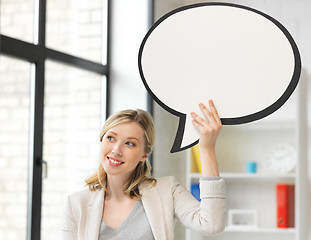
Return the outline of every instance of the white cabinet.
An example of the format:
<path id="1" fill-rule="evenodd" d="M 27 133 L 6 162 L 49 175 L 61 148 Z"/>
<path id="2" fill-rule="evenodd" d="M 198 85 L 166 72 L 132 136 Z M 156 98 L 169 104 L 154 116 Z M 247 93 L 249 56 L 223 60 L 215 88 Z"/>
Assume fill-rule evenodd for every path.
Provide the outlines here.
<path id="1" fill-rule="evenodd" d="M 255 240 L 259 239 L 274 240 L 280 239 L 285 240 L 298 240 L 307 239 L 307 225 L 306 227 L 308 203 L 304 200 L 307 199 L 307 170 L 306 166 L 307 156 L 307 150 L 306 93 L 306 80 L 303 76 L 298 87 L 287 103 L 280 109 L 269 117 L 256 122 L 238 126 L 224 126 L 219 137 L 216 149 L 221 177 L 225 179 L 227 188 L 228 204 L 228 209 L 240 209 L 255 210 L 257 213 L 257 228 L 248 228 L 226 227 L 225 232 L 217 236 L 206 237 L 186 229 L 186 240 L 204 239 L 225 240 Z M 295 184 L 295 227 L 282 229 L 276 227 L 276 185 L 279 183 Z M 279 144 L 286 144 L 294 147 L 296 151 L 296 158 L 297 160 L 295 170 L 287 173 L 276 173 L 264 167 L 264 163 L 268 152 L 274 148 Z M 192 184 L 197 182 L 201 174 L 191 172 L 191 153 L 188 149 L 187 174 L 187 186 L 190 190 Z M 246 173 L 246 161 L 257 162 L 258 168 L 257 172 L 253 174 Z"/>

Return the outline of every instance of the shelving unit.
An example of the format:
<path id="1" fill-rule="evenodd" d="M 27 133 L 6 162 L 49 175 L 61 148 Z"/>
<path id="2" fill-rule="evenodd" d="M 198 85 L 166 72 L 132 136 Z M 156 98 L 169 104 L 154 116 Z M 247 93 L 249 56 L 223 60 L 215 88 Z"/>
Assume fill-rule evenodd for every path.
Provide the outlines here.
<path id="1" fill-rule="evenodd" d="M 296 174 L 294 173 L 274 173 L 276 174 L 270 173 L 257 173 L 253 174 L 249 173 L 220 173 L 221 177 L 225 179 L 226 180 L 263 180 L 267 181 L 271 180 L 275 180 L 277 179 L 281 181 L 290 181 L 294 182 L 295 180 Z M 197 181 L 201 175 L 200 173 L 191 173 L 190 175 L 190 179 L 195 180 Z"/>
<path id="2" fill-rule="evenodd" d="M 227 188 L 228 204 L 228 209 L 243 209 L 256 210 L 258 213 L 258 226 L 255 228 L 232 228 L 226 227 L 224 233 L 216 236 L 205 237 L 198 233 L 186 229 L 186 240 L 208 239 L 217 240 L 257 240 L 261 239 L 270 240 L 296 240 L 307 239 L 307 226 L 305 226 L 307 215 L 305 209 L 309 209 L 306 200 L 307 177 L 305 163 L 307 161 L 306 150 L 307 146 L 306 137 L 306 80 L 303 74 L 298 87 L 293 95 L 285 105 L 271 116 L 254 123 L 237 126 L 224 126 L 218 140 L 216 149 L 220 172 L 221 177 L 225 180 Z M 273 147 L 275 143 L 285 143 L 294 146 L 296 150 L 297 163 L 294 171 L 287 173 L 279 173 L 269 172 L 261 167 L 266 152 Z M 295 184 L 295 228 L 291 228 L 281 229 L 276 227 L 276 192 L 275 188 L 277 183 Z M 188 149 L 187 174 L 187 186 L 190 190 L 192 183 L 198 182 L 201 173 L 191 173 L 191 151 Z M 247 161 L 256 161 L 258 165 L 258 172 L 253 174 L 247 173 L 245 165 Z"/>
<path id="3" fill-rule="evenodd" d="M 296 229 L 294 228 L 281 229 L 273 228 L 265 228 L 249 229 L 245 230 L 241 229 L 234 229 L 226 228 L 226 230 L 225 231 L 229 233 L 232 232 L 232 233 L 237 232 L 243 232 L 260 233 L 276 233 L 280 234 L 281 233 L 285 233 L 283 234 L 289 233 L 291 234 L 296 232 Z"/>

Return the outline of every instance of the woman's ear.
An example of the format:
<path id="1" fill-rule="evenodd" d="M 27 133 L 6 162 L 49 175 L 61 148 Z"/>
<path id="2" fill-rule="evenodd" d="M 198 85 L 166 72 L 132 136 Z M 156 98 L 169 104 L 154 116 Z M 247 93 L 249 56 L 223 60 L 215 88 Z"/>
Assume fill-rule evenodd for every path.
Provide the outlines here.
<path id="1" fill-rule="evenodd" d="M 148 156 L 148 155 L 149 154 L 145 153 L 142 158 L 141 161 L 141 162 L 145 162 L 147 160 Z"/>

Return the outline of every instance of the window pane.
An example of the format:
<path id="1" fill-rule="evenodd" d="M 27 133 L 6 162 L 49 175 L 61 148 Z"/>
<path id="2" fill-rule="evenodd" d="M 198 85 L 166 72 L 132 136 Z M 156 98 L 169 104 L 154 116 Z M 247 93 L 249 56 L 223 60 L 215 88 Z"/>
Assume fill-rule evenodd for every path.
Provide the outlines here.
<path id="1" fill-rule="evenodd" d="M 107 0 L 94 0 L 90 1 L 80 0 L 47 0 L 47 39 L 46 37 L 47 47 L 74 55 L 80 57 L 99 62 L 101 62 L 102 55 L 102 46 L 107 47 L 103 40 L 106 39 L 106 32 L 102 34 L 102 30 L 106 31 L 107 17 L 107 9 L 106 11 Z M 106 57 L 106 49 L 103 53 Z"/>
<path id="2" fill-rule="evenodd" d="M 33 33 L 34 5 L 33 0 L 0 0 L 0 28 L 1 34 L 5 35 L 25 41 L 29 42 L 33 42 Z"/>
<path id="3" fill-rule="evenodd" d="M 0 147 L 0 239 L 26 239 L 27 203 L 28 167 L 29 122 L 30 78 L 30 63 L 6 57 L 0 55 Z"/>
<path id="4" fill-rule="evenodd" d="M 101 113 L 101 76 L 96 74 L 84 71 L 71 67 L 48 61 L 46 65 L 45 107 L 44 116 L 44 159 L 48 164 L 48 171 L 47 178 L 43 179 L 42 228 L 41 235 L 43 240 L 50 240 L 60 239 L 60 233 L 64 196 L 70 192 L 84 187 L 84 179 L 97 170 L 99 159 L 99 141 Z"/>

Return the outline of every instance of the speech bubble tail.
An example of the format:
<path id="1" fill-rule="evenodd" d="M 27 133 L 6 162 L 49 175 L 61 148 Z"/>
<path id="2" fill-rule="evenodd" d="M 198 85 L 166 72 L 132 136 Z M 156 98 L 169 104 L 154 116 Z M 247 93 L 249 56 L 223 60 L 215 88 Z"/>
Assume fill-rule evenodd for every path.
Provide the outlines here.
<path id="1" fill-rule="evenodd" d="M 182 151 L 191 147 L 197 144 L 199 140 L 197 139 L 196 141 L 188 140 L 189 135 L 190 136 L 194 137 L 193 136 L 197 134 L 189 133 L 190 129 L 194 129 L 194 128 L 191 124 L 191 120 L 189 119 L 188 118 L 186 114 L 183 114 L 179 116 L 179 124 L 174 142 L 170 152 L 173 153 L 177 152 Z M 185 138 L 187 139 L 185 142 Z"/>

